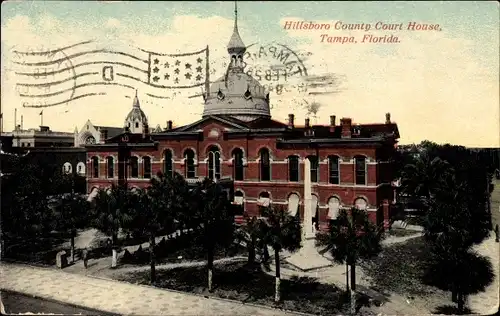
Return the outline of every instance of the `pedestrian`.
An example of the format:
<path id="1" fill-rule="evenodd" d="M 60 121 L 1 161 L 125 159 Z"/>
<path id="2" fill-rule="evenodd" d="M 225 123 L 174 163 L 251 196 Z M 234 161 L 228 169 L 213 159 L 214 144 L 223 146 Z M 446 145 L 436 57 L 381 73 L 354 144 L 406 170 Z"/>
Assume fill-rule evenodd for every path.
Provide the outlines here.
<path id="1" fill-rule="evenodd" d="M 88 252 L 87 248 L 84 248 L 82 252 L 82 256 L 85 269 L 87 269 L 88 265 Z"/>
<path id="2" fill-rule="evenodd" d="M 495 232 L 496 238 L 495 236 L 495 241 L 498 242 L 500 241 L 499 236 L 500 238 L 499 233 L 500 233 L 499 229 L 499 225 L 497 224 L 496 224 L 495 228 Z"/>

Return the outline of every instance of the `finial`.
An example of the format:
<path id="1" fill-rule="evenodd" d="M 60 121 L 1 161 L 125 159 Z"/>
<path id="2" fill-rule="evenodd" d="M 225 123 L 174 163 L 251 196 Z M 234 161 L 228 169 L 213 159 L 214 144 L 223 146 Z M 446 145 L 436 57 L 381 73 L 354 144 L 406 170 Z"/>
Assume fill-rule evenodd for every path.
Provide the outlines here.
<path id="1" fill-rule="evenodd" d="M 245 52 L 246 48 L 240 36 L 238 31 L 237 20 L 237 3 L 235 0 L 235 18 L 233 34 L 232 35 L 227 48 L 230 55 L 243 55 Z"/>
<path id="2" fill-rule="evenodd" d="M 235 11 L 234 9 L 235 15 L 235 29 L 237 29 L 237 17 L 238 19 L 237 10 L 237 1 L 235 0 Z"/>
<path id="3" fill-rule="evenodd" d="M 136 89 L 135 92 L 135 97 L 139 96 L 138 95 L 138 89 Z"/>

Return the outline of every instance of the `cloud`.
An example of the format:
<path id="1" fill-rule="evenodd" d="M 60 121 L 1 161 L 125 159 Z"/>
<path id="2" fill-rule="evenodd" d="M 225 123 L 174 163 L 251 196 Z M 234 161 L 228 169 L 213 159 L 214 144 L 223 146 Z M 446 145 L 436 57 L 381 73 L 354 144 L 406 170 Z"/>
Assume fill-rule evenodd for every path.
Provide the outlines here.
<path id="1" fill-rule="evenodd" d="M 121 27 L 121 23 L 118 19 L 114 18 L 109 18 L 106 22 L 105 26 L 108 28 L 119 28 Z"/>

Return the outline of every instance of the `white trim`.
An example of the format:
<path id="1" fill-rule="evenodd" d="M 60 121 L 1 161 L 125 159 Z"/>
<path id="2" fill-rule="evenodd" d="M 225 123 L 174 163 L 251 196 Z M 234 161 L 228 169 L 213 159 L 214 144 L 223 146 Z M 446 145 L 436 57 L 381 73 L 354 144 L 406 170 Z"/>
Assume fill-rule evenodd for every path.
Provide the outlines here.
<path id="1" fill-rule="evenodd" d="M 383 185 L 387 185 L 387 183 L 383 183 L 378 185 L 365 185 L 343 184 L 330 184 L 326 182 L 314 182 L 313 181 L 312 186 L 332 187 L 336 187 L 343 188 L 341 187 L 358 188 L 377 188 Z M 294 185 L 302 185 L 303 187 L 304 182 L 302 181 L 297 182 L 283 181 L 277 181 L 275 180 L 267 181 L 249 180 L 237 181 L 235 179 L 235 183 L 244 184 L 263 184 L 263 183 L 267 185 L 271 184 Z"/>

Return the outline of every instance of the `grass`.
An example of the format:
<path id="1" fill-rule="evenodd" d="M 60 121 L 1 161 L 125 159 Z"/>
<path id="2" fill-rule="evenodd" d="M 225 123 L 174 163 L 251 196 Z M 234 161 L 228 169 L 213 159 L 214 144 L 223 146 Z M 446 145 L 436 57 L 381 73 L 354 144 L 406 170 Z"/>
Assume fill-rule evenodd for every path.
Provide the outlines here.
<path id="1" fill-rule="evenodd" d="M 500 180 L 494 180 L 494 186 L 495 184 L 494 190 L 491 195 L 491 209 L 493 226 L 494 228 L 497 223 L 500 227 L 500 208 L 499 210 L 500 204 Z"/>
<path id="2" fill-rule="evenodd" d="M 333 285 L 322 284 L 313 278 L 305 277 L 294 277 L 288 280 L 284 279 L 281 283 L 282 302 L 276 304 L 274 301 L 275 277 L 264 272 L 258 267 L 251 267 L 244 263 L 230 263 L 216 266 L 213 276 L 214 291 L 210 294 L 207 290 L 207 273 L 205 267 L 180 268 L 169 270 L 157 270 L 157 287 L 166 288 L 203 295 L 207 295 L 240 301 L 246 303 L 252 303 L 302 312 L 315 314 L 328 315 L 345 313 L 347 307 L 345 293 L 340 289 Z M 117 277 L 121 281 L 148 285 L 149 281 L 149 271 L 123 273 Z"/>
<path id="3" fill-rule="evenodd" d="M 392 228 L 394 229 L 390 229 L 387 233 L 388 236 L 401 237 L 411 236 L 416 234 L 417 232 L 415 231 L 403 229 L 397 228 Z"/>
<path id="4" fill-rule="evenodd" d="M 63 245 L 67 240 L 68 238 L 67 234 L 61 233 L 51 233 L 49 236 L 41 237 L 8 239 L 4 241 L 6 250 L 3 254 L 3 258 L 19 261 L 29 262 L 31 263 L 51 266 L 56 264 L 56 253 L 62 250 L 66 250 L 69 254 L 69 248 L 64 248 Z"/>
<path id="5" fill-rule="evenodd" d="M 423 237 L 418 237 L 399 244 L 395 244 L 385 248 L 378 256 L 372 259 L 361 262 L 361 265 L 368 276 L 372 278 L 374 284 L 383 291 L 391 291 L 403 295 L 408 295 L 424 297 L 436 295 L 446 296 L 447 293 L 429 285 L 424 284 L 423 278 L 427 269 L 430 256 L 430 252 Z"/>

